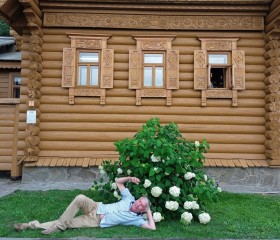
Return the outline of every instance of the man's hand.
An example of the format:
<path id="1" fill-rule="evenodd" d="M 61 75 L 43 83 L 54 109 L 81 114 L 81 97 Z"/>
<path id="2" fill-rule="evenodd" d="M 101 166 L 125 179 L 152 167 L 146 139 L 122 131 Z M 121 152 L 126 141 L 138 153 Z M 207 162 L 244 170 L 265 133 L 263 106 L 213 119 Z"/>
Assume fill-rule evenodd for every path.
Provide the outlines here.
<path id="1" fill-rule="evenodd" d="M 140 226 L 143 228 L 144 228 L 152 230 L 156 230 L 156 226 L 154 221 L 153 218 L 152 213 L 150 208 L 148 208 L 146 212 L 148 220 L 148 224 L 144 224 Z"/>
<path id="2" fill-rule="evenodd" d="M 135 184 L 139 184 L 140 180 L 138 178 L 134 177 L 130 177 L 131 179 L 129 180 Z"/>
<path id="3" fill-rule="evenodd" d="M 124 183 L 129 182 L 129 181 L 134 183 L 135 184 L 139 184 L 140 180 L 138 178 L 134 177 L 123 177 L 121 178 L 117 178 L 116 181 L 117 186 L 119 190 L 120 191 L 121 191 L 125 188 Z"/>

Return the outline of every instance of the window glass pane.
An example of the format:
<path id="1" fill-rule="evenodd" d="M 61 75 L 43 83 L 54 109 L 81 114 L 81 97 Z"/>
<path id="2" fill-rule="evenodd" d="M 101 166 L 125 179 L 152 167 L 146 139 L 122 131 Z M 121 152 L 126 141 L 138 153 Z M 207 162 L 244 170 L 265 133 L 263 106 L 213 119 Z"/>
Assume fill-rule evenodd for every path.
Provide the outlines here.
<path id="1" fill-rule="evenodd" d="M 87 66 L 79 66 L 79 70 L 78 77 L 79 75 L 78 81 L 78 85 L 86 85 L 87 83 Z"/>
<path id="2" fill-rule="evenodd" d="M 144 63 L 155 63 L 162 64 L 163 62 L 163 54 L 144 54 Z"/>
<path id="3" fill-rule="evenodd" d="M 21 77 L 14 77 L 14 85 L 20 85 L 21 83 Z"/>
<path id="4" fill-rule="evenodd" d="M 144 86 L 148 87 L 152 86 L 152 67 L 145 67 L 144 70 Z"/>
<path id="5" fill-rule="evenodd" d="M 91 66 L 90 69 L 90 85 L 94 86 L 98 86 L 98 66 Z"/>
<path id="6" fill-rule="evenodd" d="M 82 62 L 98 62 L 99 58 L 99 54 L 98 53 L 90 52 L 91 53 L 84 52 L 80 52 L 79 57 L 79 61 Z"/>
<path id="7" fill-rule="evenodd" d="M 163 67 L 156 67 L 155 70 L 155 86 L 159 87 L 163 87 Z"/>
<path id="8" fill-rule="evenodd" d="M 208 56 L 208 60 L 209 64 L 227 64 L 228 62 L 228 55 L 226 54 L 209 54 Z"/>

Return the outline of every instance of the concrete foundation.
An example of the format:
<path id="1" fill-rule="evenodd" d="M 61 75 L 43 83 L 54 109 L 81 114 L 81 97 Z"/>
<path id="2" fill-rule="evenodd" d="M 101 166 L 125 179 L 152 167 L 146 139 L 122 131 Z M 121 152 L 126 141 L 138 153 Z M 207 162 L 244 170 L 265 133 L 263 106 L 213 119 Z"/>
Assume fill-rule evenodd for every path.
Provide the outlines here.
<path id="1" fill-rule="evenodd" d="M 280 193 L 280 168 L 256 168 L 258 167 L 250 168 L 218 168 L 210 167 L 205 169 L 205 173 L 215 179 L 218 185 L 225 191 L 231 192 L 248 193 Z"/>
<path id="2" fill-rule="evenodd" d="M 205 169 L 205 173 L 209 176 L 215 179 L 217 183 L 224 191 L 244 193 L 280 193 L 280 168 L 256 168 L 258 167 L 250 168 L 214 168 L 210 167 Z M 97 167 L 86 168 L 78 167 L 73 167 L 69 168 L 63 167 L 42 167 L 38 168 L 24 167 L 23 172 L 22 183 L 28 183 L 35 182 L 39 183 L 46 182 L 57 182 L 73 184 L 76 183 L 82 183 L 90 185 L 95 179 L 99 179 L 100 177 L 99 171 Z"/>

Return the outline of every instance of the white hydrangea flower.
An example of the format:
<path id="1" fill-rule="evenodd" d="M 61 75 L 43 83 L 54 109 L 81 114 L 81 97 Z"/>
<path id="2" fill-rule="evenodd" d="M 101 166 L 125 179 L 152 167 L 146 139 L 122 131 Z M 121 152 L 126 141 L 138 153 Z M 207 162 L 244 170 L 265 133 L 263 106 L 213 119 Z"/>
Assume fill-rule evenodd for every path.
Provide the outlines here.
<path id="1" fill-rule="evenodd" d="M 196 175 L 195 174 L 191 172 L 186 172 L 188 173 L 184 174 L 184 178 L 187 180 L 191 180 L 190 179 L 195 177 Z"/>
<path id="2" fill-rule="evenodd" d="M 198 147 L 200 146 L 200 142 L 199 141 L 195 141 L 195 146 Z"/>
<path id="3" fill-rule="evenodd" d="M 154 212 L 153 215 L 153 220 L 156 222 L 160 222 L 162 220 L 162 216 L 160 212 Z"/>
<path id="4" fill-rule="evenodd" d="M 102 168 L 100 171 L 101 176 L 102 175 L 106 174 L 106 173 Z"/>
<path id="5" fill-rule="evenodd" d="M 154 167 L 154 168 L 155 173 L 158 169 L 158 167 Z"/>
<path id="6" fill-rule="evenodd" d="M 112 182 L 111 185 L 111 189 L 117 189 L 117 184 L 114 182 Z"/>
<path id="7" fill-rule="evenodd" d="M 184 204 L 184 209 L 188 210 L 191 209 L 192 209 L 193 205 L 192 201 L 186 201 Z"/>
<path id="8" fill-rule="evenodd" d="M 180 204 L 176 201 L 168 201 L 165 203 L 165 207 L 170 210 L 172 211 L 176 211 L 178 209 L 179 205 Z"/>
<path id="9" fill-rule="evenodd" d="M 161 161 L 161 157 L 159 155 L 158 157 L 154 156 L 154 153 L 151 157 L 152 162 L 160 162 Z"/>
<path id="10" fill-rule="evenodd" d="M 129 175 L 133 172 L 129 169 L 127 171 L 128 176 Z"/>
<path id="11" fill-rule="evenodd" d="M 172 196 L 177 197 L 180 195 L 180 188 L 179 188 L 175 186 L 169 188 L 169 192 Z"/>
<path id="12" fill-rule="evenodd" d="M 204 180 L 207 181 L 208 180 L 208 176 L 206 175 L 204 175 Z"/>
<path id="13" fill-rule="evenodd" d="M 104 168 L 104 167 L 100 165 L 99 167 L 98 165 L 99 170 L 103 170 Z"/>
<path id="14" fill-rule="evenodd" d="M 200 223 L 205 224 L 209 223 L 211 219 L 211 218 L 209 214 L 204 212 L 204 213 L 199 214 L 198 218 L 199 218 Z"/>
<path id="15" fill-rule="evenodd" d="M 184 212 L 181 216 L 181 218 L 182 222 L 186 224 L 190 224 L 193 218 L 193 215 L 192 214 L 188 212 Z"/>
<path id="16" fill-rule="evenodd" d="M 117 171 L 118 174 L 122 174 L 123 172 L 124 171 L 120 168 L 118 168 Z"/>
<path id="17" fill-rule="evenodd" d="M 151 181 L 147 179 L 145 179 L 143 187 L 144 186 L 146 188 L 150 187 L 151 185 Z"/>
<path id="18" fill-rule="evenodd" d="M 114 191 L 113 195 L 115 198 L 119 198 L 120 196 L 117 191 Z"/>
<path id="19" fill-rule="evenodd" d="M 162 193 L 162 189 L 160 187 L 156 186 L 151 189 L 151 194 L 155 197 L 159 197 Z"/>
<path id="20" fill-rule="evenodd" d="M 220 192 L 222 192 L 222 189 L 219 187 L 217 187 L 217 191 Z"/>
<path id="21" fill-rule="evenodd" d="M 199 204 L 195 201 L 192 201 L 192 209 L 194 209 L 195 210 L 200 208 Z"/>

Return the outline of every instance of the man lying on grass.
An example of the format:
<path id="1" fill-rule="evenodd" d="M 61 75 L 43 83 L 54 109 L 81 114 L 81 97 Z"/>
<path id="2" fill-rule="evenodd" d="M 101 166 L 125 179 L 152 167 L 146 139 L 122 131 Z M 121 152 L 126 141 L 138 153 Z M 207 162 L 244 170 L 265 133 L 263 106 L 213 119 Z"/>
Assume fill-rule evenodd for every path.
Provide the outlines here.
<path id="1" fill-rule="evenodd" d="M 19 231 L 30 228 L 33 229 L 39 228 L 46 229 L 41 232 L 46 235 L 65 230 L 69 228 L 102 227 L 100 228 L 110 227 L 118 225 L 132 225 L 144 228 L 155 230 L 156 228 L 150 208 L 150 203 L 147 197 L 142 197 L 137 200 L 134 197 L 124 185 L 124 183 L 130 181 L 138 185 L 140 181 L 137 177 L 122 177 L 115 180 L 122 197 L 122 199 L 118 202 L 110 204 L 104 204 L 100 202 L 96 202 L 89 198 L 83 195 L 77 195 L 58 220 L 48 222 L 44 223 L 40 223 L 36 220 L 28 223 L 22 223 L 14 224 L 15 231 Z M 83 215 L 75 217 L 80 208 L 85 214 Z M 143 217 L 143 213 L 147 213 L 147 222 Z"/>

